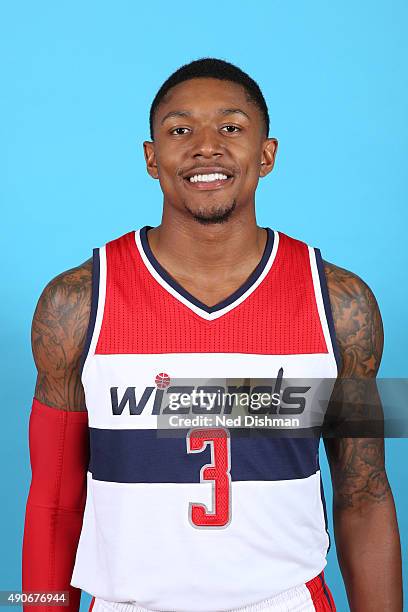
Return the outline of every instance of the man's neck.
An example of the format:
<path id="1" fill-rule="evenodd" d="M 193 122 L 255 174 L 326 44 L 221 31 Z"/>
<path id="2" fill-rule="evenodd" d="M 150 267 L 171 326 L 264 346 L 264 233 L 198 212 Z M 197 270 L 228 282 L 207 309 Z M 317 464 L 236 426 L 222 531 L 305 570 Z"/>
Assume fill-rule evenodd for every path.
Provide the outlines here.
<path id="1" fill-rule="evenodd" d="M 224 223 L 204 225 L 193 219 L 168 219 L 163 215 L 162 224 L 148 232 L 149 245 L 154 256 L 166 271 L 187 290 L 207 304 L 211 302 L 216 303 L 240 287 L 254 270 L 261 259 L 266 245 L 267 233 L 264 229 L 257 226 L 255 216 L 245 220 L 239 219 L 231 219 Z"/>

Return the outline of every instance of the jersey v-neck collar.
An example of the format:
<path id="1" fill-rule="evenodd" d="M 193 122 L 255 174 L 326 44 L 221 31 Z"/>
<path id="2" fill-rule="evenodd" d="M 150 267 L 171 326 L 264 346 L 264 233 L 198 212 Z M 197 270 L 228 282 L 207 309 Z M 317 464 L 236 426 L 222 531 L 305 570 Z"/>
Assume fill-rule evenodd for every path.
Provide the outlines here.
<path id="1" fill-rule="evenodd" d="M 233 309 L 241 303 L 257 288 L 269 271 L 276 256 L 279 239 L 279 233 L 267 227 L 267 239 L 264 251 L 261 259 L 246 281 L 228 297 L 211 307 L 202 302 L 185 289 L 166 271 L 153 254 L 148 241 L 147 234 L 152 226 L 145 226 L 135 232 L 135 241 L 140 255 L 147 269 L 159 284 L 163 287 L 176 299 L 188 307 L 194 312 L 206 320 L 212 320 L 220 317 Z"/>

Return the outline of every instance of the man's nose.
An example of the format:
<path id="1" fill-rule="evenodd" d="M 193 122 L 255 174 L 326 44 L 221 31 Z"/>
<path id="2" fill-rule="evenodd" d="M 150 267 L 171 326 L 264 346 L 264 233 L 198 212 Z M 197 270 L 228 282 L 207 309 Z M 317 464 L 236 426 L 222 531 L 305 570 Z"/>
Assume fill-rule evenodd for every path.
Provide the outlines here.
<path id="1" fill-rule="evenodd" d="M 216 156 L 221 156 L 223 153 L 223 148 L 220 139 L 221 137 L 212 128 L 203 128 L 196 132 L 193 144 L 193 148 L 192 152 L 194 157 L 201 157 L 199 156 L 210 158 Z"/>

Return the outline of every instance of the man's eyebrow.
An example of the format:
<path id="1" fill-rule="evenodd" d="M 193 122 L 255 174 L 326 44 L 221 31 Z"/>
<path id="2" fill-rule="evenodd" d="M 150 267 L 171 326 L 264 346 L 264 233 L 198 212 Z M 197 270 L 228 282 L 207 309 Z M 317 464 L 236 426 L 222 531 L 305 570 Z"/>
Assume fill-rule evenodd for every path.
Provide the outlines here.
<path id="1" fill-rule="evenodd" d="M 191 113 L 187 111 L 170 111 L 162 118 L 161 123 L 162 125 L 166 119 L 173 117 L 184 117 L 191 116 Z"/>
<path id="2" fill-rule="evenodd" d="M 174 117 L 189 117 L 193 114 L 188 111 L 176 110 L 168 112 L 162 119 L 160 124 L 162 124 L 168 119 Z M 225 115 L 236 113 L 242 114 L 243 115 L 250 120 L 249 116 L 246 112 L 241 109 L 237 108 L 222 108 L 217 110 L 218 114 Z"/>
<path id="3" fill-rule="evenodd" d="M 225 115 L 229 114 L 236 113 L 242 114 L 250 120 L 250 117 L 246 112 L 239 108 L 227 108 L 223 109 L 220 109 L 218 110 L 219 114 Z"/>

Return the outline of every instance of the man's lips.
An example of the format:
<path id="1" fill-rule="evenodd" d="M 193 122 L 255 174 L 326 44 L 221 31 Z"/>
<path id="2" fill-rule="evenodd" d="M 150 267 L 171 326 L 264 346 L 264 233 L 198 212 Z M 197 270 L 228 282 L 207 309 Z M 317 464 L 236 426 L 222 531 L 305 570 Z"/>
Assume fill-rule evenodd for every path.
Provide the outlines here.
<path id="1" fill-rule="evenodd" d="M 234 179 L 234 173 L 228 168 L 220 166 L 205 166 L 203 167 L 194 167 L 184 173 L 183 177 L 184 183 L 194 190 L 206 190 L 219 189 L 230 185 Z"/>
<path id="2" fill-rule="evenodd" d="M 211 190 L 223 188 L 230 186 L 234 179 L 234 177 L 232 176 L 226 179 L 217 179 L 212 181 L 204 182 L 192 182 L 188 179 L 182 179 L 187 188 L 195 190 Z"/>

